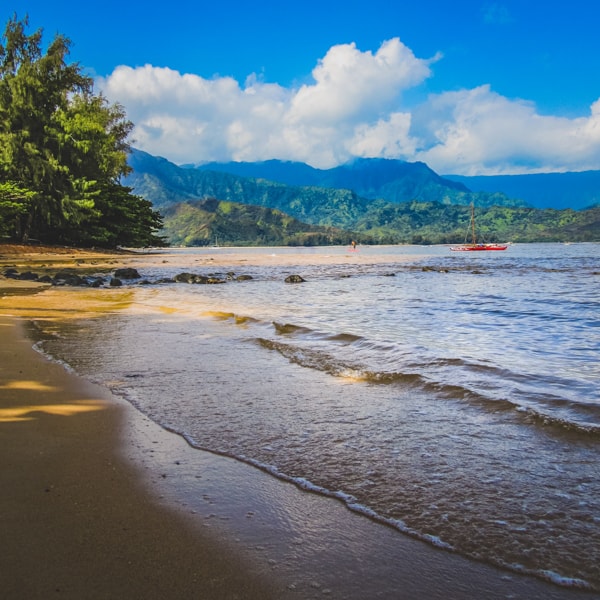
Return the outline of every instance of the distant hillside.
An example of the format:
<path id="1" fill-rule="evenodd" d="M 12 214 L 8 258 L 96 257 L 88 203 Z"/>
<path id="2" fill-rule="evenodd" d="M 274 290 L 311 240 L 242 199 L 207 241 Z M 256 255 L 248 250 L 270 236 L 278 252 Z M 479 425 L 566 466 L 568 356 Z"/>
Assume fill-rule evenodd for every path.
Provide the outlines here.
<path id="1" fill-rule="evenodd" d="M 130 156 L 130 163 L 134 170 L 125 180 L 125 184 L 133 188 L 135 193 L 147 199 L 164 215 L 165 231 L 171 243 L 194 245 L 210 243 L 215 237 L 233 244 L 299 244 L 346 243 L 353 237 L 364 243 L 414 243 L 423 244 L 464 242 L 470 216 L 469 201 L 476 203 L 478 232 L 487 241 L 533 242 L 538 241 L 600 241 L 600 206 L 590 210 L 540 210 L 528 207 L 477 204 L 476 200 L 489 200 L 492 195 L 455 190 L 454 201 L 461 197 L 464 204 L 451 202 L 445 194 L 442 200 L 397 202 L 365 198 L 350 190 L 312 186 L 293 186 L 267 180 L 242 177 L 231 173 L 181 168 L 164 159 L 137 151 Z M 213 205 L 205 204 L 206 199 L 211 199 Z"/>
<path id="2" fill-rule="evenodd" d="M 136 150 L 130 157 L 130 164 L 134 170 L 125 180 L 126 184 L 134 188 L 135 193 L 151 201 L 155 207 L 164 212 L 164 208 L 173 203 L 200 199 L 211 198 L 276 209 L 281 211 L 305 223 L 322 226 L 332 226 L 347 229 L 365 212 L 372 201 L 361 197 L 346 189 L 321 188 L 317 187 L 296 187 L 270 181 L 241 177 L 233 174 L 180 168 L 162 158 L 158 158 Z"/>
<path id="3" fill-rule="evenodd" d="M 171 204 L 163 210 L 164 233 L 173 245 L 182 246 L 206 246 L 218 240 L 221 245 L 263 246 L 276 245 L 308 246 L 348 244 L 350 240 L 361 237 L 333 227 L 312 226 L 301 222 L 278 210 L 231 202 L 209 199 Z"/>
<path id="4" fill-rule="evenodd" d="M 586 171 L 584 172 L 553 173 L 522 175 L 476 176 L 470 177 L 455 175 L 446 175 L 445 178 L 465 185 L 475 192 L 501 192 L 512 198 L 521 199 L 532 207 L 541 208 L 564 209 L 569 208 L 580 210 L 600 203 L 600 171 Z"/>
<path id="5" fill-rule="evenodd" d="M 477 206 L 501 205 L 506 206 L 525 206 L 523 201 L 512 199 L 493 190 L 487 190 L 482 193 L 474 193 L 463 184 L 440 176 L 422 162 L 409 163 L 404 161 L 387 159 L 356 159 L 350 163 L 328 170 L 316 169 L 303 163 L 274 160 L 250 163 L 246 162 L 210 163 L 196 166 L 186 165 L 184 168 L 202 171 L 226 173 L 248 178 L 262 179 L 298 187 L 304 186 L 350 190 L 362 198 L 371 199 L 382 199 L 396 203 L 415 201 L 436 201 L 445 204 L 467 205 L 472 202 Z"/>

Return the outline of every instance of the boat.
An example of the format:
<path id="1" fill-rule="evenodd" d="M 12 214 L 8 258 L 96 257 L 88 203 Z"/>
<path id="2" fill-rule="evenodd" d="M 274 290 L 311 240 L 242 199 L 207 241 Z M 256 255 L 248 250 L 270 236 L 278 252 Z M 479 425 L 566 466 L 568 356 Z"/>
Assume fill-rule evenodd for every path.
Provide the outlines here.
<path id="1" fill-rule="evenodd" d="M 474 251 L 502 251 L 508 249 L 508 244 L 486 243 L 477 242 L 475 227 L 475 220 L 474 205 L 471 203 L 471 218 L 470 227 L 472 240 L 471 243 L 467 243 L 457 246 L 451 247 L 450 250 L 463 252 Z"/>

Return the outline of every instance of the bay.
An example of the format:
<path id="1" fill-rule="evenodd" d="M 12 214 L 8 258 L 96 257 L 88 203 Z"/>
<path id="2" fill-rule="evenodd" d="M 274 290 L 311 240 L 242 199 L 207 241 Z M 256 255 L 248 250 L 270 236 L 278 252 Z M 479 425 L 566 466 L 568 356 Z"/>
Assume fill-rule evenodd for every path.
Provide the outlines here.
<path id="1" fill-rule="evenodd" d="M 44 352 L 121 395 L 162 426 L 183 435 L 193 446 L 240 459 L 307 489 L 343 500 L 348 506 L 408 534 L 465 556 L 538 576 L 558 584 L 600 590 L 600 398 L 600 244 L 537 244 L 512 246 L 505 252 L 450 254 L 447 247 L 360 247 L 355 254 L 346 248 L 174 249 L 142 273 L 149 285 L 131 285 L 135 296 L 130 306 L 101 318 L 63 323 L 58 331 L 47 331 L 39 345 Z M 231 279 L 224 285 L 195 285 L 154 282 L 175 276 L 183 264 L 191 272 Z M 300 274 L 306 282 L 290 285 L 283 281 L 288 274 Z M 245 261 L 227 264 L 227 256 L 242 252 Z M 219 251 L 218 268 L 207 261 Z"/>

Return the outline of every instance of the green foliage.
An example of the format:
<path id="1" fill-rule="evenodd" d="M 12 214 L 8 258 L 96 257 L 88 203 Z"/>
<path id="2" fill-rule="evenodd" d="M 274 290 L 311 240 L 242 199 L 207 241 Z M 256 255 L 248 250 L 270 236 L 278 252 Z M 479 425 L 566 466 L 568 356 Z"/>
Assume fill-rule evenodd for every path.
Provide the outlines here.
<path id="1" fill-rule="evenodd" d="M 202 246 L 211 244 L 217 239 L 220 244 L 231 245 L 261 246 L 278 245 L 306 246 L 338 244 L 347 244 L 353 238 L 352 234 L 332 227 L 307 225 L 278 210 L 213 199 L 172 204 L 164 212 L 164 231 L 172 244 L 183 246 Z"/>
<path id="2" fill-rule="evenodd" d="M 9 238 L 18 237 L 19 230 L 22 217 L 28 213 L 35 197 L 35 192 L 20 187 L 16 184 L 12 182 L 0 182 L 0 238 Z"/>
<path id="3" fill-rule="evenodd" d="M 133 246 L 161 240 L 154 235 L 160 219 L 147 200 L 131 194 L 131 189 L 119 185 L 119 179 L 131 170 L 126 161 L 129 148 L 127 138 L 132 128 L 121 106 L 109 104 L 103 96 L 93 94 L 91 79 L 83 75 L 78 64 L 66 64 L 70 43 L 64 36 L 56 36 L 44 53 L 41 48 L 42 34 L 41 29 L 29 36 L 24 32 L 29 20 L 19 21 L 15 16 L 7 23 L 0 47 L 0 185 L 4 186 L 0 203 L 0 232 L 22 242 L 34 237 L 48 243 L 87 244 L 111 246 L 125 239 Z"/>
<path id="4" fill-rule="evenodd" d="M 165 234 L 172 244 L 184 246 L 197 246 L 210 245 L 217 238 L 221 244 L 242 245 L 302 245 L 347 244 L 352 238 L 363 244 L 455 244 L 470 241 L 470 207 L 447 205 L 437 202 L 418 202 L 395 204 L 375 200 L 367 213 L 357 220 L 352 230 L 343 230 L 327 226 L 308 225 L 278 210 L 212 199 L 171 204 L 165 211 Z M 493 206 L 476 210 L 477 239 L 484 242 L 531 242 L 598 241 L 600 229 L 600 206 L 583 211 L 563 211 Z"/>
<path id="5" fill-rule="evenodd" d="M 544 210 L 522 207 L 492 206 L 476 209 L 476 230 L 478 240 L 486 242 L 529 242 L 600 241 L 600 206 L 582 211 L 548 209 Z M 354 225 L 355 229 L 364 234 L 372 235 L 381 240 L 390 240 L 394 243 L 451 244 L 470 241 L 470 208 L 466 206 L 445 205 L 437 202 L 415 202 L 396 205 L 379 201 L 372 204 L 369 210 Z"/>

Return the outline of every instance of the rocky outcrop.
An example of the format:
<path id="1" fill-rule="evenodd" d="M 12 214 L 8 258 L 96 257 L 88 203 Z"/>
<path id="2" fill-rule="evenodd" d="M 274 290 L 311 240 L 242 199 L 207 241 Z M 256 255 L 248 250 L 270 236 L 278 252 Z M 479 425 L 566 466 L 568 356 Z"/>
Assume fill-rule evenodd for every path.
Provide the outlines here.
<path id="1" fill-rule="evenodd" d="M 141 277 L 138 271 L 134 268 L 120 268 L 115 270 L 114 275 L 115 278 L 128 280 L 129 279 L 140 279 Z"/>
<path id="2" fill-rule="evenodd" d="M 64 269 L 57 272 L 53 275 L 47 273 L 42 275 L 31 271 L 26 271 L 19 273 L 15 267 L 7 267 L 2 274 L 7 278 L 34 281 L 56 286 L 99 287 L 107 285 L 111 287 L 118 287 L 136 280 L 136 285 L 169 284 L 177 283 L 198 284 L 223 284 L 231 281 L 236 282 L 250 281 L 254 277 L 245 274 L 237 275 L 231 271 L 225 274 L 213 273 L 205 275 L 187 272 L 180 273 L 173 278 L 165 277 L 154 279 L 144 279 L 136 269 L 130 268 L 116 269 L 112 275 L 103 276 L 97 275 L 82 275 L 75 269 Z M 301 283 L 305 280 L 298 275 L 290 275 L 285 279 L 285 283 Z"/>
<path id="3" fill-rule="evenodd" d="M 184 272 L 179 274 L 175 276 L 175 281 L 179 283 L 198 284 L 212 284 L 225 283 L 225 280 L 219 278 Z"/>
<path id="4" fill-rule="evenodd" d="M 300 283 L 305 282 L 305 279 L 304 279 L 300 276 L 296 274 L 292 274 L 285 278 L 285 283 Z"/>

